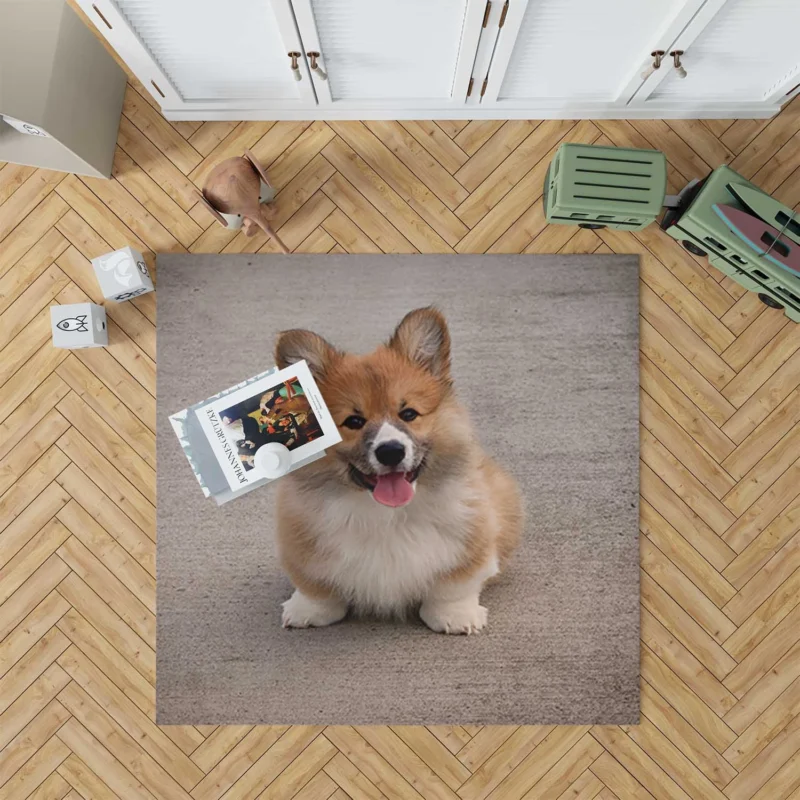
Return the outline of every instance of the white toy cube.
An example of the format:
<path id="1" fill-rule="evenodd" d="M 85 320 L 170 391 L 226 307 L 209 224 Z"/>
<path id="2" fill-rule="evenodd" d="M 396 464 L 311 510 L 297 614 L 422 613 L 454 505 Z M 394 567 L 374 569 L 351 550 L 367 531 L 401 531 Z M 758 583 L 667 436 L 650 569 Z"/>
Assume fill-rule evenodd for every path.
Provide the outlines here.
<path id="1" fill-rule="evenodd" d="M 74 349 L 89 347 L 100 347 L 108 345 L 108 335 L 105 309 L 101 306 L 89 302 L 66 305 L 56 305 L 50 307 L 53 344 L 55 348 Z"/>
<path id="2" fill-rule="evenodd" d="M 154 286 L 142 254 L 127 245 L 126 247 L 103 255 L 91 260 L 104 298 L 119 302 L 124 301 L 154 290 Z"/>

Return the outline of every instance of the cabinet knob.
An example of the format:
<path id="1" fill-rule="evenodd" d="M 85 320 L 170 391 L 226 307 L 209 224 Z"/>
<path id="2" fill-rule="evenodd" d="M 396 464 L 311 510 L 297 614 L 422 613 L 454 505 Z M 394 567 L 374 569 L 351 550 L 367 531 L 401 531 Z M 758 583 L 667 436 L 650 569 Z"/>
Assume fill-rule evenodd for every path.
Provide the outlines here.
<path id="1" fill-rule="evenodd" d="M 292 51 L 287 54 L 291 60 L 290 65 L 293 75 L 295 81 L 302 81 L 302 75 L 300 71 L 298 60 L 302 55 L 300 52 Z"/>
<path id="2" fill-rule="evenodd" d="M 641 73 L 641 78 L 646 81 L 656 70 L 660 68 L 665 51 L 657 50 L 651 53 L 653 60 L 652 64 L 648 66 L 646 70 Z"/>
<path id="3" fill-rule="evenodd" d="M 682 50 L 673 50 L 669 55 L 673 57 L 674 67 L 677 73 L 678 78 L 683 79 L 687 77 L 687 72 L 681 62 L 681 57 L 685 52 Z"/>
<path id="4" fill-rule="evenodd" d="M 326 72 L 322 68 L 318 66 L 317 60 L 321 57 L 320 53 L 315 51 L 311 51 L 306 54 L 310 61 L 310 70 L 317 75 L 322 81 L 326 81 L 328 77 Z"/>

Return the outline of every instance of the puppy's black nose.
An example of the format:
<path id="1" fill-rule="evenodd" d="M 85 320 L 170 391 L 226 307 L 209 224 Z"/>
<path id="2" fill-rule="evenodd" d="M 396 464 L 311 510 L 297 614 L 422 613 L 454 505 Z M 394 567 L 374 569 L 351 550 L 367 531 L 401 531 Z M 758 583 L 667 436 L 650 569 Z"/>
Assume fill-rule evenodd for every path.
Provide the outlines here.
<path id="1" fill-rule="evenodd" d="M 390 441 L 381 444 L 375 450 L 375 455 L 378 461 L 383 465 L 391 467 L 395 467 L 402 462 L 405 456 L 405 448 L 399 441 Z"/>

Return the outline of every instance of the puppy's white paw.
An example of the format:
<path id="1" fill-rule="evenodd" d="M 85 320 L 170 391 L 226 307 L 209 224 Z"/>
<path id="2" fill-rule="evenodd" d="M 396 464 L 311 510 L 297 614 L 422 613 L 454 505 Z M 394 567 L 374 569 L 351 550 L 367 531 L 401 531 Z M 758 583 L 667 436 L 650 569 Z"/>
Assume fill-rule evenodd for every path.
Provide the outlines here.
<path id="1" fill-rule="evenodd" d="M 299 628 L 328 626 L 343 619 L 347 612 L 347 604 L 336 598 L 321 600 L 308 597 L 296 589 L 291 598 L 283 603 L 282 624 L 283 628 Z"/>
<path id="2" fill-rule="evenodd" d="M 434 631 L 449 634 L 468 634 L 476 633 L 486 626 L 488 617 L 488 610 L 475 599 L 450 602 L 425 602 L 420 609 L 420 617 L 427 626 Z"/>

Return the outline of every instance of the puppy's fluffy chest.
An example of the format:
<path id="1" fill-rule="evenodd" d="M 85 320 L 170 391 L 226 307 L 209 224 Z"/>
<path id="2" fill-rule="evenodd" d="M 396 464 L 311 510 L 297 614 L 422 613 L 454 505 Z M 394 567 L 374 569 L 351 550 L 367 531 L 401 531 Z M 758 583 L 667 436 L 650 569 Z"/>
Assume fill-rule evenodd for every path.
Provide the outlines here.
<path id="1" fill-rule="evenodd" d="M 408 507 L 392 510 L 378 504 L 366 493 L 331 498 L 313 524 L 313 529 L 317 555 L 307 567 L 316 579 L 333 586 L 359 611 L 386 614 L 401 614 L 409 605 L 421 601 L 437 577 L 464 563 L 471 528 L 470 523 L 474 510 L 462 491 L 426 493 L 422 490 Z"/>

